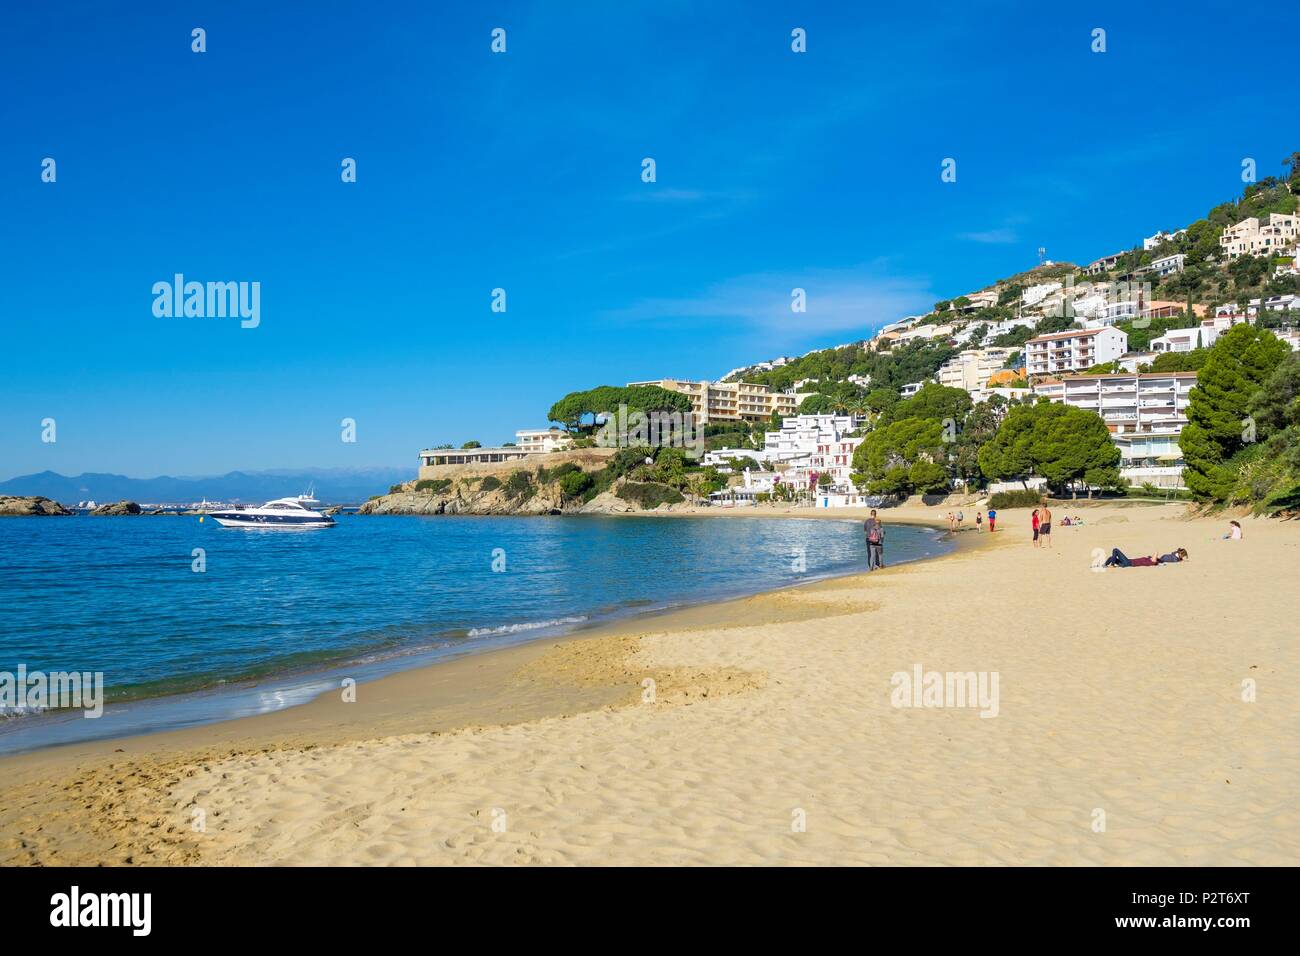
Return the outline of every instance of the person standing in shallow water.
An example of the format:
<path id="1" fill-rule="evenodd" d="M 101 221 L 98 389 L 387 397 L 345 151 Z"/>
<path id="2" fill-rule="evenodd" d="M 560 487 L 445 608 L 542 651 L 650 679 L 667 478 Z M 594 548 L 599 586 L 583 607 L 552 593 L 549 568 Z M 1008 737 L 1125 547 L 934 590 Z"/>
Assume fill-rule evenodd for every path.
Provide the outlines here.
<path id="1" fill-rule="evenodd" d="M 864 532 L 867 546 L 869 571 L 884 567 L 883 558 L 883 548 L 884 536 L 883 525 L 877 517 L 877 512 L 873 508 L 869 517 L 864 523 Z"/>

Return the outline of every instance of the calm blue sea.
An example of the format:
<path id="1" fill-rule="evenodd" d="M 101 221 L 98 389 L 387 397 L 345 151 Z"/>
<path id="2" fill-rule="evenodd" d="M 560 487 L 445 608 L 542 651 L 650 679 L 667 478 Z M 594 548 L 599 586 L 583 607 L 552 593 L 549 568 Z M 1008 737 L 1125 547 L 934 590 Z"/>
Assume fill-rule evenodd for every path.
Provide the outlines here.
<path id="1" fill-rule="evenodd" d="M 64 741 L 175 727 L 269 710 L 310 699 L 331 683 L 322 676 L 346 664 L 352 676 L 374 677 L 397 668 L 588 626 L 623 615 L 754 593 L 866 568 L 861 526 L 855 521 L 743 518 L 467 517 L 342 516 L 332 530 L 286 532 L 225 529 L 196 517 L 0 518 L 0 671 L 103 671 L 109 709 L 98 721 L 45 714 L 0 721 L 0 753 Z M 898 563 L 941 553 L 949 547 L 936 531 L 891 526 L 886 561 Z M 202 549 L 206 570 L 195 572 L 195 549 Z"/>

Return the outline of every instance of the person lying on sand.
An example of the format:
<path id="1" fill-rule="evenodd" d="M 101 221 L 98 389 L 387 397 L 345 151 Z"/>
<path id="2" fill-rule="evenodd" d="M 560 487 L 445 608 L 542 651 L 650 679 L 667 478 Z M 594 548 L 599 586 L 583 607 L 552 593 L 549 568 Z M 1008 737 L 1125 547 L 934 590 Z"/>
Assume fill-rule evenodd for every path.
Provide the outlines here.
<path id="1" fill-rule="evenodd" d="M 1163 564 L 1180 563 L 1189 559 L 1186 549 L 1180 547 L 1169 553 L 1162 555 L 1154 555 L 1134 558 L 1130 559 L 1117 548 L 1113 549 L 1110 557 L 1105 560 L 1104 567 L 1114 566 L 1123 568 L 1134 567 L 1149 567 Z"/>

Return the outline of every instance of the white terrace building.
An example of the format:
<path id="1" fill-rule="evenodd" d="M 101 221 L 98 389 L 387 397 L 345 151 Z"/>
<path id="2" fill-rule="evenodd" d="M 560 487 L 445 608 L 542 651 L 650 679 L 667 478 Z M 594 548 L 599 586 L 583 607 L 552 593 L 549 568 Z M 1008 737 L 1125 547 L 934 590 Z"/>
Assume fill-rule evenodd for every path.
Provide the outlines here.
<path id="1" fill-rule="evenodd" d="M 784 419 L 780 430 L 765 433 L 764 449 L 720 449 L 708 452 L 704 457 L 705 465 L 727 465 L 738 459 L 751 458 L 779 474 L 780 481 L 802 490 L 812 487 L 817 477 L 823 474 L 830 474 L 834 490 L 851 493 L 852 455 L 863 439 L 848 435 L 857 427 L 853 417 L 820 414 L 791 416 Z"/>
<path id="2" fill-rule="evenodd" d="M 1059 375 L 1083 371 L 1095 365 L 1116 360 L 1127 351 L 1128 335 L 1120 329 L 1108 326 L 1036 336 L 1025 343 L 1024 354 L 1027 376 Z"/>
<path id="3" fill-rule="evenodd" d="M 1226 229 L 1220 238 L 1221 250 L 1227 258 L 1234 259 L 1244 255 L 1252 256 L 1280 254 L 1295 249 L 1297 236 L 1300 232 L 1300 216 L 1271 213 L 1265 223 L 1255 217 L 1248 218 Z"/>
<path id="4" fill-rule="evenodd" d="M 1060 380 L 1034 385 L 1034 394 L 1097 413 L 1101 416 L 1121 454 L 1121 475 L 1136 485 L 1147 483 L 1163 488 L 1183 488 L 1182 472 L 1184 464 L 1178 444 L 1178 436 L 1187 422 L 1186 412 L 1191 388 L 1196 384 L 1197 374 L 1193 372 L 1065 376 Z"/>

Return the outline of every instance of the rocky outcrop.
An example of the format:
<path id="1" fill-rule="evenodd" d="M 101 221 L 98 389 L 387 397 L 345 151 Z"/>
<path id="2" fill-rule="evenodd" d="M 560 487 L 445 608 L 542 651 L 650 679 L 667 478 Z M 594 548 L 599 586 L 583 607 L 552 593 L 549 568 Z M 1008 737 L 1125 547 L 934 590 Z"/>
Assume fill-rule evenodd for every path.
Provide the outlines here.
<path id="1" fill-rule="evenodd" d="M 72 513 L 61 504 L 43 496 L 14 496 L 0 495 L 0 516 L 51 516 L 68 515 Z"/>
<path id="2" fill-rule="evenodd" d="M 107 516 L 138 515 L 142 513 L 140 505 L 134 502 L 124 500 L 114 503 L 106 503 L 98 506 L 88 513 L 93 516 Z"/>
<path id="3" fill-rule="evenodd" d="M 360 507 L 357 513 L 366 515 L 511 515 L 584 514 L 614 514 L 680 510 L 688 504 L 658 504 L 652 509 L 616 495 L 623 482 L 586 500 L 588 494 L 565 494 L 562 477 L 551 477 L 546 469 L 528 468 L 513 463 L 488 473 L 480 469 L 454 477 L 406 482 L 384 495 L 374 497 Z"/>

